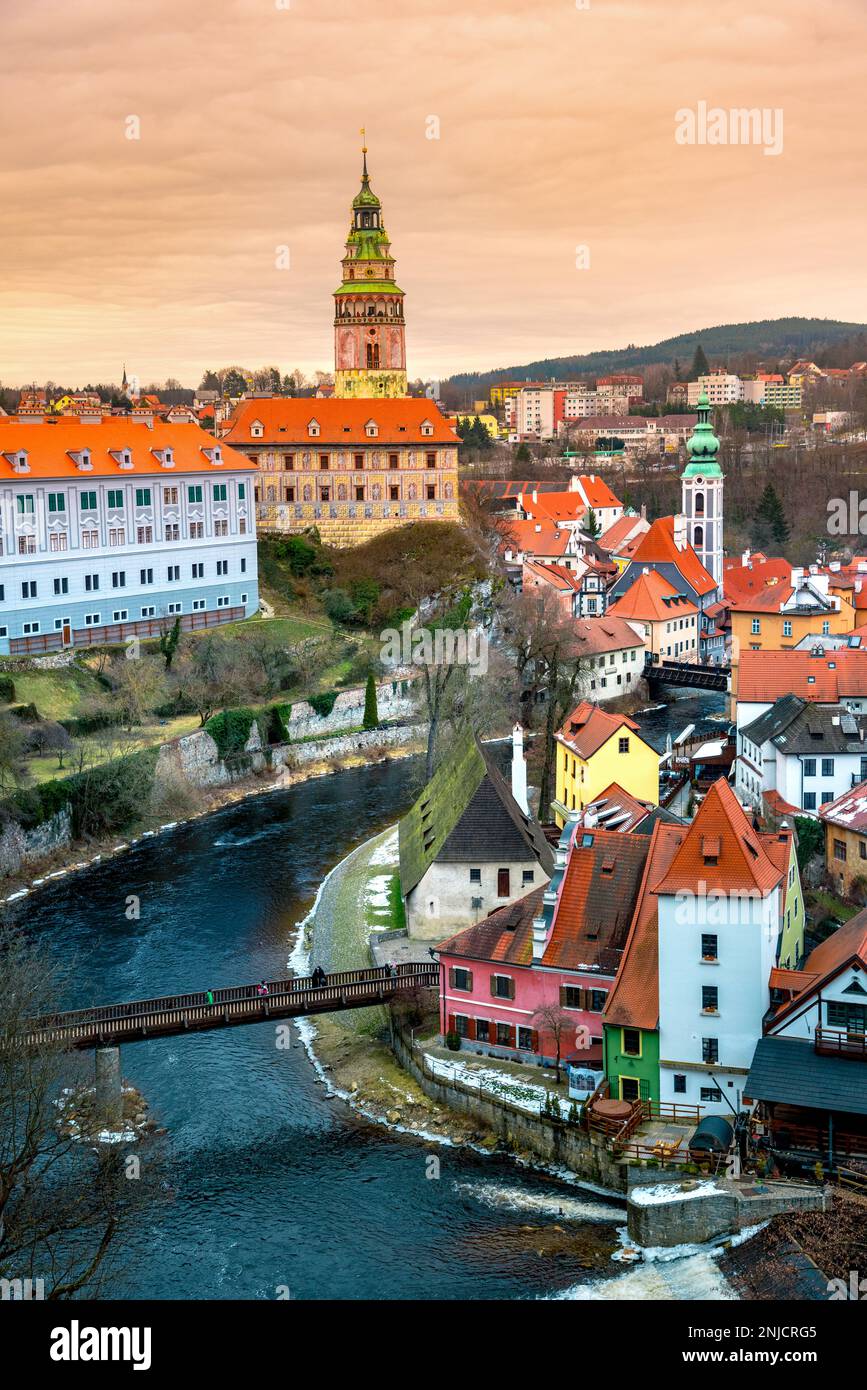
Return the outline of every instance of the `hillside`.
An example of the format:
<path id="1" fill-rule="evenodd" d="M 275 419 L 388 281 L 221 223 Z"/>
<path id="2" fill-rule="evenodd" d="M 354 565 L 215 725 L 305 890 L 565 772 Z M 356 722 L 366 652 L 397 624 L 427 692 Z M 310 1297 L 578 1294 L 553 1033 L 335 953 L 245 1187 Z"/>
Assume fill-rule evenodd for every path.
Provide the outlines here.
<path id="1" fill-rule="evenodd" d="M 811 356 L 846 339 L 867 338 L 867 325 L 826 319 L 792 317 L 703 328 L 645 346 L 629 345 L 622 349 L 545 359 L 476 373 L 459 373 L 448 379 L 448 384 L 461 391 L 485 387 L 498 380 L 517 378 L 544 379 L 603 374 L 645 367 L 655 364 L 672 365 L 676 358 L 687 370 L 698 342 L 709 359 L 724 359 L 729 354 L 754 353 L 763 358 L 786 356 Z"/>

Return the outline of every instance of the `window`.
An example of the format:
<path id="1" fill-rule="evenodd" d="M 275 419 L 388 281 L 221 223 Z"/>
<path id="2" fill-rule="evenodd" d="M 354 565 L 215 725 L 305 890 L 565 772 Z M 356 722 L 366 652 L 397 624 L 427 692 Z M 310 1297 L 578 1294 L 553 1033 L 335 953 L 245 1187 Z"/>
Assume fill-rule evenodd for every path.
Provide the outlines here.
<path id="1" fill-rule="evenodd" d="M 115 510 L 123 510 L 124 503 L 123 500 L 123 491 L 120 489 L 114 490 L 110 489 L 107 494 L 108 508 Z"/>
<path id="2" fill-rule="evenodd" d="M 99 589 L 99 574 L 85 574 L 85 591 L 95 591 Z"/>
<path id="3" fill-rule="evenodd" d="M 620 1095 L 619 1099 L 627 1101 L 636 1101 L 640 1099 L 640 1085 L 639 1080 L 635 1077 L 623 1076 L 619 1078 Z"/>
<path id="4" fill-rule="evenodd" d="M 40 625 L 38 621 L 36 622 L 25 622 L 23 625 L 23 631 L 25 635 L 38 634 L 40 630 Z"/>
<path id="5" fill-rule="evenodd" d="M 490 1034 L 490 1022 L 486 1019 L 475 1019 L 475 1032 L 477 1041 L 487 1042 L 492 1041 Z"/>
<path id="6" fill-rule="evenodd" d="M 148 585 L 154 583 L 154 573 L 153 568 L 145 568 L 140 570 L 140 585 Z"/>
<path id="7" fill-rule="evenodd" d="M 151 488 L 137 488 L 135 491 L 135 503 L 137 507 L 151 507 Z"/>
<path id="8" fill-rule="evenodd" d="M 109 545 L 125 545 L 126 542 L 125 527 L 109 528 Z"/>
<path id="9" fill-rule="evenodd" d="M 491 979 L 491 992 L 493 997 L 509 999 L 514 999 L 515 995 L 514 981 L 512 977 L 502 975 L 492 974 Z"/>
<path id="10" fill-rule="evenodd" d="M 399 468 L 399 455 L 396 453 L 390 453 L 388 457 L 388 466 L 390 470 L 395 470 Z"/>
<path id="11" fill-rule="evenodd" d="M 191 579 L 200 579 L 204 578 L 204 562 L 196 562 L 191 565 Z"/>
<path id="12" fill-rule="evenodd" d="M 716 934 L 702 934 L 701 941 L 701 955 L 703 960 L 709 961 L 718 959 L 718 938 Z"/>
<path id="13" fill-rule="evenodd" d="M 760 620 L 758 619 L 752 619 L 751 626 L 751 631 L 754 636 L 760 634 L 761 629 Z"/>
<path id="14" fill-rule="evenodd" d="M 834 858 L 841 862 L 846 862 L 847 856 L 847 847 L 845 841 L 835 838 L 833 842 Z"/>
<path id="15" fill-rule="evenodd" d="M 461 1037 L 468 1037 L 468 1017 L 461 1015 L 454 1015 L 455 1032 Z"/>
<path id="16" fill-rule="evenodd" d="M 427 452 L 425 456 L 427 468 L 434 468 L 436 465 L 436 452 Z"/>
<path id="17" fill-rule="evenodd" d="M 625 1028 L 622 1031 L 622 1051 L 624 1055 L 637 1057 L 641 1056 L 641 1035 L 639 1029 Z"/>
<path id="18" fill-rule="evenodd" d="M 172 615 L 180 614 L 182 611 L 182 604 L 179 602 L 171 602 L 167 605 L 168 613 Z"/>
<path id="19" fill-rule="evenodd" d="M 497 874 L 497 895 L 501 898 L 510 896 L 510 870 L 507 868 L 499 868 Z"/>
<path id="20" fill-rule="evenodd" d="M 216 502 L 223 502 L 227 501 L 227 484 L 223 482 L 224 483 L 215 483 L 213 486 L 213 500 Z"/>
<path id="21" fill-rule="evenodd" d="M 814 810 L 816 807 L 816 796 L 815 792 L 805 792 L 803 795 L 803 810 Z"/>
<path id="22" fill-rule="evenodd" d="M 170 565 L 167 570 L 167 582 L 176 582 L 180 580 L 180 565 Z"/>
<path id="23" fill-rule="evenodd" d="M 526 886 L 534 884 L 534 870 L 524 870 L 522 873 L 522 885 Z"/>
<path id="24" fill-rule="evenodd" d="M 579 1009 L 583 1008 L 583 990 L 576 986 L 567 985 L 561 987 L 561 1006 L 570 1009 Z"/>
<path id="25" fill-rule="evenodd" d="M 533 1030 L 529 1027 L 523 1026 L 519 1026 L 517 1032 L 517 1045 L 520 1050 L 530 1051 L 534 1050 L 533 1041 Z"/>
<path id="26" fill-rule="evenodd" d="M 687 1089 L 687 1079 L 685 1074 L 673 1074 L 673 1090 L 675 1094 L 685 1094 Z"/>
<path id="27" fill-rule="evenodd" d="M 180 540 L 180 531 L 179 524 L 175 523 L 168 523 L 165 528 L 165 537 L 166 541 L 175 542 Z"/>
<path id="28" fill-rule="evenodd" d="M 706 1063 L 717 1063 L 719 1059 L 719 1055 L 718 1038 L 702 1038 L 702 1060 Z"/>
<path id="29" fill-rule="evenodd" d="M 174 506 L 178 505 L 179 499 L 179 491 L 177 487 L 174 486 L 170 487 L 164 487 L 163 492 L 163 501 L 165 506 Z"/>
<path id="30" fill-rule="evenodd" d="M 355 453 L 353 456 L 353 466 L 357 469 L 363 469 L 364 465 L 364 453 Z"/>
<path id="31" fill-rule="evenodd" d="M 461 991 L 470 992 L 472 988 L 473 977 L 472 972 L 464 968 L 457 967 L 452 970 L 450 983 L 452 988 Z"/>
<path id="32" fill-rule="evenodd" d="M 137 527 L 137 542 L 139 545 L 150 544 L 153 542 L 153 528 L 149 525 Z"/>
<path id="33" fill-rule="evenodd" d="M 192 600 L 192 611 L 204 611 L 206 604 L 206 600 L 202 598 Z"/>
<path id="34" fill-rule="evenodd" d="M 783 627 L 783 635 L 786 637 L 792 637 L 792 624 L 790 620 L 784 620 Z"/>
<path id="35" fill-rule="evenodd" d="M 803 773 L 804 777 L 814 777 L 816 774 L 816 768 L 817 764 L 815 758 L 805 758 L 803 762 Z"/>
<path id="36" fill-rule="evenodd" d="M 91 530 L 83 530 L 81 536 L 82 548 L 97 548 L 98 544 L 98 532 Z"/>
<path id="37" fill-rule="evenodd" d="M 228 536 L 228 521 L 225 519 L 219 519 L 214 521 L 214 537 L 224 537 Z M 242 518 L 239 528 L 242 534 L 244 531 L 244 522 Z"/>
<path id="38" fill-rule="evenodd" d="M 91 626 L 98 625 L 100 621 L 100 614 L 98 613 L 85 614 L 84 622 L 86 626 Z"/>
<path id="39" fill-rule="evenodd" d="M 319 455 L 319 469 L 326 472 L 329 468 L 329 457 L 326 453 Z"/>
<path id="40" fill-rule="evenodd" d="M 827 1023 L 831 1027 L 844 1029 L 849 1032 L 865 1033 L 867 1029 L 867 1006 L 842 1002 L 829 1001 L 827 1005 Z"/>
<path id="41" fill-rule="evenodd" d="M 203 497 L 203 492 L 201 484 L 195 485 L 188 485 L 187 491 L 188 493 L 188 502 L 194 504 L 198 504 L 202 503 Z"/>
<path id="42" fill-rule="evenodd" d="M 34 554 L 36 551 L 36 540 L 34 536 L 29 535 L 27 536 L 19 536 L 18 541 L 18 554 Z"/>
<path id="43" fill-rule="evenodd" d="M 399 486 L 393 486 L 389 486 L 389 500 L 394 501 L 399 501 Z"/>
<path id="44" fill-rule="evenodd" d="M 505 1023 L 497 1022 L 496 1027 L 496 1044 L 503 1046 L 512 1046 L 512 1034 L 511 1025 Z"/>
<path id="45" fill-rule="evenodd" d="M 117 623 L 118 622 L 126 621 L 128 617 L 128 609 L 121 609 L 119 610 L 115 610 L 113 614 L 113 622 Z"/>
<path id="46" fill-rule="evenodd" d="M 151 618 L 155 616 L 155 606 L 151 605 L 149 606 L 141 607 L 141 618 Z"/>
<path id="47" fill-rule="evenodd" d="M 239 501 L 244 501 L 246 497 L 246 484 L 243 482 L 238 482 L 238 497 Z"/>
<path id="48" fill-rule="evenodd" d="M 16 508 L 19 515 L 34 514 L 34 499 L 33 495 L 25 495 L 19 494 L 16 499 Z"/>
<path id="49" fill-rule="evenodd" d="M 230 599 L 228 595 L 223 595 L 217 597 L 217 607 L 228 607 L 230 603 Z"/>
<path id="50" fill-rule="evenodd" d="M 821 761 L 821 773 L 822 777 L 834 777 L 834 758 L 823 758 Z"/>
<path id="51" fill-rule="evenodd" d="M 603 990 L 592 989 L 588 991 L 587 1000 L 587 1007 L 590 1012 L 594 1012 L 601 1013 L 604 1009 L 607 998 L 607 991 Z"/>
<path id="52" fill-rule="evenodd" d="M 702 986 L 702 1012 L 718 1012 L 718 987 L 714 986 Z"/>
<path id="53" fill-rule="evenodd" d="M 48 493 L 48 509 L 50 513 L 64 513 L 66 509 L 65 506 L 65 494 L 61 493 Z"/>
<path id="54" fill-rule="evenodd" d="M 21 587 L 22 599 L 37 598 L 37 581 L 23 581 Z"/>
<path id="55" fill-rule="evenodd" d="M 126 576 L 125 571 L 112 572 L 112 588 L 126 587 Z"/>
<path id="56" fill-rule="evenodd" d="M 481 884 L 481 868 L 470 868 L 469 873 L 470 883 Z"/>
<path id="57" fill-rule="evenodd" d="M 700 1098 L 701 1102 L 714 1103 L 719 1103 L 722 1099 L 722 1093 L 720 1089 L 716 1087 L 700 1087 Z"/>
<path id="58" fill-rule="evenodd" d="M 55 578 L 53 582 L 55 595 L 68 594 L 69 590 L 69 585 L 68 578 L 64 577 L 60 578 Z"/>
<path id="59" fill-rule="evenodd" d="M 228 560 L 218 560 L 216 563 L 216 571 L 218 576 L 228 576 Z"/>
<path id="60" fill-rule="evenodd" d="M 618 752 L 621 754 L 629 754 L 629 749 L 630 741 L 628 737 L 620 737 L 618 741 Z"/>
<path id="61" fill-rule="evenodd" d="M 60 533 L 52 533 L 49 538 L 49 548 L 51 552 L 61 552 L 67 550 L 68 537 L 64 531 Z"/>
<path id="62" fill-rule="evenodd" d="M 191 521 L 189 524 L 189 533 L 190 539 L 204 539 L 204 523 L 201 521 Z M 215 523 L 215 535 L 217 533 Z"/>

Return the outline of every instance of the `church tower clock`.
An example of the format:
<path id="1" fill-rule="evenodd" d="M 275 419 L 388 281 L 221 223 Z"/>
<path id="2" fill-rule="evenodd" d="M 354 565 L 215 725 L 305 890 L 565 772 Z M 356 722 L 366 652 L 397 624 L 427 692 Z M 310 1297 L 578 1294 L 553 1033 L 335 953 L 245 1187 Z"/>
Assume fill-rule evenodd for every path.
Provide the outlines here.
<path id="1" fill-rule="evenodd" d="M 363 167 L 361 187 L 352 204 L 352 221 L 342 262 L 343 282 L 335 292 L 335 362 L 334 395 L 340 398 L 393 398 L 407 396 L 404 308 L 404 294 L 394 281 L 394 260 L 390 253 L 390 243 L 383 224 L 381 203 L 371 188 L 367 166 L 367 144 L 363 148 Z"/>

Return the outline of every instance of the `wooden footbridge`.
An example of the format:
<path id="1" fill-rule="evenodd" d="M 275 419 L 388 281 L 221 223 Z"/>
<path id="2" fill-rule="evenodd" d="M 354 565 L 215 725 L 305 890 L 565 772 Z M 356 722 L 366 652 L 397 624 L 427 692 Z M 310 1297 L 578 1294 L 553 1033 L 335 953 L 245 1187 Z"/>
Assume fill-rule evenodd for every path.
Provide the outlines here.
<path id="1" fill-rule="evenodd" d="M 250 984 L 218 990 L 177 995 L 76 1010 L 36 1019 L 14 1044 L 25 1049 L 58 1044 L 75 1050 L 115 1048 L 123 1044 L 188 1033 L 349 1010 L 385 1003 L 415 990 L 439 986 L 439 968 L 434 962 L 405 964 L 394 967 L 375 967 L 325 976 L 323 983 L 316 985 L 311 976 L 265 981 L 266 994 L 260 985 Z"/>

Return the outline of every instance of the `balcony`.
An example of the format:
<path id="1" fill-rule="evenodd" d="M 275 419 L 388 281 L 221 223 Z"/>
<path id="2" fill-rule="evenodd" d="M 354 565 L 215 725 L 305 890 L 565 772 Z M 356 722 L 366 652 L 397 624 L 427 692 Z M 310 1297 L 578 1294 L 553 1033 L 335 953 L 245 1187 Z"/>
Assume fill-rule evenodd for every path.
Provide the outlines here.
<path id="1" fill-rule="evenodd" d="M 855 1058 L 867 1061 L 867 1034 L 855 1032 L 816 1028 L 814 1038 L 815 1052 L 820 1055 Z"/>

